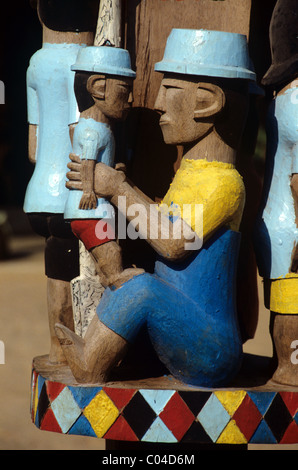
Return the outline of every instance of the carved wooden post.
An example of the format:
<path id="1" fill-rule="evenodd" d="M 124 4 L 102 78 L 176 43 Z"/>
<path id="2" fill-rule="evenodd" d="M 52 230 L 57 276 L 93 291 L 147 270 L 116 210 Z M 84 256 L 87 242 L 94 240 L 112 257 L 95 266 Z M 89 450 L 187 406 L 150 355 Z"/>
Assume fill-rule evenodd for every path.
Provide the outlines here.
<path id="1" fill-rule="evenodd" d="M 94 42 L 94 46 L 101 46 L 108 45 L 118 47 L 122 46 L 122 0 L 102 0 L 100 3 L 97 27 Z"/>
<path id="2" fill-rule="evenodd" d="M 298 337 L 297 252 L 298 233 L 297 224 L 297 170 L 296 166 L 298 134 L 298 110 L 297 106 L 298 74 L 297 17 L 297 3 L 292 0 L 278 0 L 271 20 L 270 37 L 272 53 L 272 64 L 262 81 L 274 94 L 268 113 L 267 130 L 268 136 L 265 180 L 263 198 L 257 225 L 256 247 L 260 272 L 264 279 L 266 306 L 271 310 L 273 343 L 277 354 L 278 366 L 272 379 L 281 384 L 298 385 L 298 368 L 295 353 Z"/>

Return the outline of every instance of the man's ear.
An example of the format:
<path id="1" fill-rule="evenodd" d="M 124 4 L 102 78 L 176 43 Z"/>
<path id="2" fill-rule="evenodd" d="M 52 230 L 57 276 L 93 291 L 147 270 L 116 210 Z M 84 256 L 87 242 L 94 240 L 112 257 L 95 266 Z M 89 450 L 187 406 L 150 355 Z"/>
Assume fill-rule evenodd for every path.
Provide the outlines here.
<path id="1" fill-rule="evenodd" d="M 106 80 L 104 75 L 92 75 L 88 78 L 87 85 L 87 90 L 93 97 L 97 99 L 104 100 L 105 98 Z"/>
<path id="2" fill-rule="evenodd" d="M 216 85 L 209 83 L 198 83 L 197 90 L 195 111 L 194 112 L 194 118 L 197 119 L 209 117 L 214 116 L 221 112 L 225 105 L 225 95 L 222 89 Z"/>

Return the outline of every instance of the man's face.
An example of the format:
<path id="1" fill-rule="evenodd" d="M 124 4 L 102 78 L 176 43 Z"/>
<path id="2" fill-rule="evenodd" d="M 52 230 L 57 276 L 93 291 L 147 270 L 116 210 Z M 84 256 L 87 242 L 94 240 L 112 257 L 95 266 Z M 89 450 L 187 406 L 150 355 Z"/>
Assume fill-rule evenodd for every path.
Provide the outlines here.
<path id="1" fill-rule="evenodd" d="M 210 128 L 212 124 L 204 122 L 200 122 L 194 119 L 196 106 L 198 105 L 198 83 L 190 80 L 170 77 L 164 77 L 162 81 L 158 95 L 155 104 L 155 108 L 161 115 L 159 123 L 162 131 L 165 143 L 178 145 L 196 141 L 203 137 Z"/>
<path id="2" fill-rule="evenodd" d="M 107 116 L 112 119 L 119 120 L 125 119 L 126 116 L 131 107 L 133 101 L 132 90 L 132 79 L 124 77 L 108 77 L 105 79 L 103 79 L 101 84 L 104 94 L 104 100 L 99 100 L 98 105 L 101 109 L 103 113 Z"/>

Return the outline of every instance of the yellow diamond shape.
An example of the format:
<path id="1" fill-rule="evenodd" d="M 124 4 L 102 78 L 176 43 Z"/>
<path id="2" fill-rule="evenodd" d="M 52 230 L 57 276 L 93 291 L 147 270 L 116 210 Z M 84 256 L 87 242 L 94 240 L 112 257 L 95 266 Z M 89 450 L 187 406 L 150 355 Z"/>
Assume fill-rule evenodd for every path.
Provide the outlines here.
<path id="1" fill-rule="evenodd" d="M 215 392 L 215 394 L 218 399 L 222 404 L 231 417 L 232 416 L 238 408 L 242 402 L 247 392 L 239 390 L 241 391 L 219 391 Z"/>
<path id="2" fill-rule="evenodd" d="M 216 442 L 218 444 L 247 444 L 247 441 L 245 437 L 241 432 L 237 426 L 235 421 L 231 420 L 226 427 L 219 437 Z"/>
<path id="3" fill-rule="evenodd" d="M 89 421 L 97 437 L 101 438 L 107 431 L 115 421 L 119 414 L 118 410 L 110 399 L 102 389 L 89 404 L 84 410 L 84 415 Z"/>

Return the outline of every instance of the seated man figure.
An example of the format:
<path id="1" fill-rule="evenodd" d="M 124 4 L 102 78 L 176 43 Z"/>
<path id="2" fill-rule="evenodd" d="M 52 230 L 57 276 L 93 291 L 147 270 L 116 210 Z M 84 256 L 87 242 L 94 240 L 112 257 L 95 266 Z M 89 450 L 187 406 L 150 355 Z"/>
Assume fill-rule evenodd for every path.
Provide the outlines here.
<path id="1" fill-rule="evenodd" d="M 136 338 L 142 326 L 146 326 L 153 346 L 158 356 L 174 377 L 188 384 L 207 387 L 222 386 L 230 382 L 240 368 L 242 356 L 242 345 L 235 308 L 235 278 L 240 235 L 238 231 L 244 205 L 245 191 L 242 179 L 235 168 L 236 153 L 245 123 L 248 99 L 248 81 L 255 78 L 250 69 L 245 37 L 241 35 L 211 31 L 173 30 L 168 40 L 163 61 L 156 65 L 156 70 L 164 73 L 155 108 L 161 114 L 160 123 L 165 143 L 185 146 L 181 165 L 163 201 L 169 207 L 181 209 L 180 216 L 171 219 L 161 210 L 152 211 L 152 202 L 127 180 L 125 174 L 98 162 L 95 169 L 95 193 L 108 199 L 117 206 L 120 196 L 126 196 L 126 206 L 137 203 L 145 207 L 143 224 L 139 225 L 141 234 L 158 254 L 154 274 L 144 273 L 126 282 L 118 289 L 106 289 L 84 339 L 78 337 L 62 325 L 56 325 L 56 331 L 72 372 L 79 382 L 92 383 L 106 381 L 112 368 L 123 358 L 129 346 Z M 81 188 L 79 158 L 73 156 L 68 186 Z M 225 54 L 209 49 L 214 39 L 225 41 Z M 159 225 L 159 236 L 151 237 L 150 218 L 154 216 Z M 195 206 L 203 206 L 203 227 L 198 230 Z M 160 236 L 169 225 L 169 238 Z M 181 237 L 177 236 L 177 226 L 182 226 Z M 191 205 L 190 215 L 182 210 Z M 198 242 L 202 234 L 203 246 Z"/>

